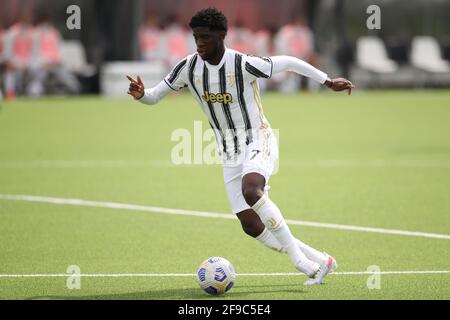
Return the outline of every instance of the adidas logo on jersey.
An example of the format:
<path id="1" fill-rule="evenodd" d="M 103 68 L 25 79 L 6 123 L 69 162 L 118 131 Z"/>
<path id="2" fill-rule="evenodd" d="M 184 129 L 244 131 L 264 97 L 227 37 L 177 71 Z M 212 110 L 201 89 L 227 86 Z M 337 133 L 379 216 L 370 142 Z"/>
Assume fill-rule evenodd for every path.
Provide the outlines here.
<path id="1" fill-rule="evenodd" d="M 208 104 L 208 102 L 215 103 L 221 103 L 228 104 L 232 102 L 232 95 L 229 93 L 218 93 L 216 94 L 210 93 L 207 91 L 205 91 L 205 93 L 202 97 Z"/>

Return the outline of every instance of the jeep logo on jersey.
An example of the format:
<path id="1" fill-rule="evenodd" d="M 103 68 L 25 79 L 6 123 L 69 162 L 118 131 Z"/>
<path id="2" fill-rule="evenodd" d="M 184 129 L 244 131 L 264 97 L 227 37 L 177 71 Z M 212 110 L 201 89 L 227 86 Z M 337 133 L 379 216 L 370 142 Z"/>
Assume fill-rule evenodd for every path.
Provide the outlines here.
<path id="1" fill-rule="evenodd" d="M 215 103 L 221 103 L 228 104 L 232 102 L 232 95 L 229 93 L 218 93 L 216 94 L 210 93 L 207 91 L 205 91 L 205 95 L 201 97 L 208 103 L 208 102 Z"/>

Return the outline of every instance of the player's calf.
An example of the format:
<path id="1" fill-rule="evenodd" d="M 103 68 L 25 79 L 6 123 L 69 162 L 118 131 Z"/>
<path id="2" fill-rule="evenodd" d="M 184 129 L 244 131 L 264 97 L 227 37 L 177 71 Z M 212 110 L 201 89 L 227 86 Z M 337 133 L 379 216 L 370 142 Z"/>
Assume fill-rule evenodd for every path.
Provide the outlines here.
<path id="1" fill-rule="evenodd" d="M 249 209 L 241 212 L 237 214 L 238 219 L 239 219 L 243 230 L 246 234 L 254 238 L 257 238 L 264 231 L 265 227 L 259 217 L 253 210 Z"/>

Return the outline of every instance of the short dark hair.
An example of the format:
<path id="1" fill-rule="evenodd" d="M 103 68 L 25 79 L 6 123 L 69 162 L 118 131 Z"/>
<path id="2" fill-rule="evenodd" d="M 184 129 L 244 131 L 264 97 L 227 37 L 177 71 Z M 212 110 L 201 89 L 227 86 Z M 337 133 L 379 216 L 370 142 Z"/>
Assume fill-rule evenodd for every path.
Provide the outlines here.
<path id="1" fill-rule="evenodd" d="M 227 24 L 227 19 L 223 13 L 217 9 L 213 7 L 208 7 L 210 8 L 203 9 L 197 12 L 191 19 L 189 25 L 192 29 L 196 27 L 209 27 L 211 31 L 223 31 L 227 32 L 228 29 Z"/>

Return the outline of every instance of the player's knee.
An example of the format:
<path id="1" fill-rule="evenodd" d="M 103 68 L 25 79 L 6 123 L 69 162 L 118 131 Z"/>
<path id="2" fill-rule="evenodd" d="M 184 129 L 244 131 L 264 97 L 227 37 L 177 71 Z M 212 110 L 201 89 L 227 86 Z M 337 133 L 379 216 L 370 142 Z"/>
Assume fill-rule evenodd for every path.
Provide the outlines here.
<path id="1" fill-rule="evenodd" d="M 248 205 L 252 206 L 257 203 L 260 198 L 264 195 L 265 179 L 263 176 L 258 173 L 248 173 L 243 177 L 242 184 L 242 193 L 245 200 Z"/>
<path id="2" fill-rule="evenodd" d="M 261 234 L 264 230 L 265 226 L 262 222 L 257 213 L 250 209 L 248 209 L 241 212 L 237 213 L 237 216 L 241 224 L 243 231 L 248 235 L 255 238 Z"/>
<path id="3" fill-rule="evenodd" d="M 246 202 L 249 206 L 252 206 L 257 203 L 260 198 L 264 195 L 264 193 L 259 186 L 255 185 L 245 185 L 242 190 L 243 196 Z"/>

